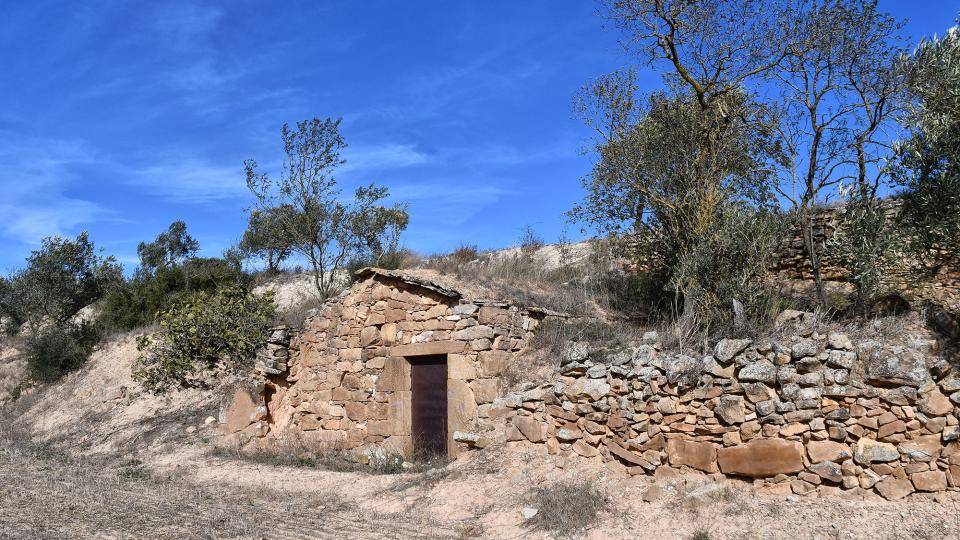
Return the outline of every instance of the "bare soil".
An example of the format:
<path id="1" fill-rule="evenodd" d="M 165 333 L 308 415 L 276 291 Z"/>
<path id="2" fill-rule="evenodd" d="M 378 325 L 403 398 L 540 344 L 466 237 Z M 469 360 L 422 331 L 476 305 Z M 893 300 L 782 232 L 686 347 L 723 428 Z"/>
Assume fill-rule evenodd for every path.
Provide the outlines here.
<path id="1" fill-rule="evenodd" d="M 706 532 L 713 539 L 732 538 L 851 539 L 856 538 L 954 538 L 960 530 L 958 501 L 917 497 L 899 502 L 757 494 L 750 485 L 691 475 L 660 484 L 664 493 L 656 502 L 644 503 L 641 496 L 654 483 L 651 478 L 626 477 L 595 462 L 555 463 L 547 456 L 536 456 L 528 447 L 500 448 L 474 454 L 447 467 L 423 472 L 388 475 L 269 466 L 189 452 L 142 464 L 137 461 L 111 462 L 76 457 L 30 443 L 0 438 L 0 538 L 483 538 L 555 538 L 549 530 L 539 529 L 521 515 L 522 507 L 537 507 L 533 486 L 546 486 L 565 478 L 587 479 L 606 493 L 610 504 L 589 527 L 570 536 L 588 538 L 634 537 L 649 538 L 692 538 L 696 532 Z"/>

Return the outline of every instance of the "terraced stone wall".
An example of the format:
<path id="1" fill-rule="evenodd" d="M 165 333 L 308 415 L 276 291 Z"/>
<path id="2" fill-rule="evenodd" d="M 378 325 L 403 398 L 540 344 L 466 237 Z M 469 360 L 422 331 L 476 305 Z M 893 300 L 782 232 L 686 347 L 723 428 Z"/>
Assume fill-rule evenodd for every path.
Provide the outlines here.
<path id="1" fill-rule="evenodd" d="M 884 284 L 918 307 L 929 302 L 946 307 L 960 313 L 960 269 L 947 267 L 929 268 L 928 273 L 923 279 L 918 279 L 909 267 L 917 261 L 903 261 L 901 265 L 887 273 Z M 812 291 L 814 286 L 811 266 L 807 257 L 801 232 L 795 229 L 783 240 L 777 260 L 772 271 L 779 284 L 794 294 Z M 854 292 L 853 287 L 848 281 L 848 272 L 821 248 L 823 258 L 821 272 L 827 288 L 834 293 L 847 294 Z M 814 216 L 813 225 L 815 243 L 822 246 L 832 237 L 842 217 L 844 206 L 819 209 Z M 901 202 L 895 199 L 886 201 L 885 209 L 889 219 L 894 220 L 901 210 Z"/>
<path id="2" fill-rule="evenodd" d="M 563 356 L 560 375 L 555 381 L 505 396 L 493 404 L 506 410 L 508 425 L 507 440 L 544 445 L 550 454 L 607 461 L 631 474 L 667 476 L 686 470 L 751 479 L 768 490 L 801 494 L 846 490 L 873 491 L 891 500 L 916 492 L 936 492 L 960 489 L 960 408 L 960 376 L 940 354 L 936 341 L 917 339 L 909 346 L 885 346 L 872 340 L 854 343 L 844 335 L 806 332 L 783 341 L 722 340 L 711 355 L 700 358 L 661 351 L 654 341 L 618 351 L 592 350 L 583 344 L 571 344 Z"/>

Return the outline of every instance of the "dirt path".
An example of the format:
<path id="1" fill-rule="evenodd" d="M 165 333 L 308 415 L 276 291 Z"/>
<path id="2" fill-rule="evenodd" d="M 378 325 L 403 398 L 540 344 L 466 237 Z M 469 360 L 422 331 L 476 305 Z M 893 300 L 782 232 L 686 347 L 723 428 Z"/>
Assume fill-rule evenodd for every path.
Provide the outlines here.
<path id="1" fill-rule="evenodd" d="M 255 492 L 233 488 L 220 491 L 197 487 L 183 481 L 151 479 L 135 466 L 120 470 L 98 469 L 90 462 L 71 461 L 60 457 L 0 448 L 0 539 L 123 538 L 177 539 L 188 538 L 339 539 L 348 538 L 456 538 L 456 533 L 416 515 L 358 512 L 355 506 L 330 494 L 290 498 L 266 491 Z"/>

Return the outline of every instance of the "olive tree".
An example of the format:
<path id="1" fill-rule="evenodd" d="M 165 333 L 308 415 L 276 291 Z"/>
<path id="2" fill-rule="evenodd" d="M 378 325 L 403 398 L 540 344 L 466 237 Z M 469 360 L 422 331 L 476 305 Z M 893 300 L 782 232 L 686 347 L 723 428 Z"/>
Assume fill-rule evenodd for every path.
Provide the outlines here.
<path id="1" fill-rule="evenodd" d="M 915 250 L 930 269 L 949 262 L 960 260 L 960 34 L 954 26 L 943 37 L 923 41 L 911 57 L 904 58 L 910 96 L 909 106 L 904 120 L 908 131 L 905 139 L 898 145 L 893 178 L 904 190 L 904 207 L 901 222 L 907 229 Z"/>
<path id="2" fill-rule="evenodd" d="M 371 184 L 356 188 L 352 202 L 344 202 L 334 173 L 345 161 L 340 155 L 346 144 L 340 132 L 340 120 L 314 118 L 300 122 L 293 129 L 285 123 L 281 130 L 285 158 L 280 176 L 275 179 L 259 171 L 256 160 L 245 160 L 247 184 L 256 201 L 254 211 L 273 212 L 282 235 L 292 251 L 304 256 L 311 264 L 316 288 L 322 297 L 330 297 L 341 283 L 343 270 L 352 258 L 376 258 L 407 227 L 408 215 L 404 204 L 385 205 L 381 204 L 390 194 L 386 188 Z"/>
<path id="3" fill-rule="evenodd" d="M 292 253 L 292 247 L 290 237 L 284 233 L 283 222 L 284 214 L 290 214 L 295 210 L 288 204 L 284 204 L 277 207 L 263 210 L 254 209 L 250 211 L 247 230 L 245 231 L 238 247 L 243 254 L 260 257 L 266 260 L 268 272 L 274 273 L 278 271 L 280 266 Z"/>
<path id="4" fill-rule="evenodd" d="M 141 269 L 148 271 L 155 270 L 159 268 L 172 268 L 195 256 L 199 248 L 199 244 L 187 231 L 186 225 L 183 221 L 177 220 L 170 224 L 167 230 L 159 234 L 152 243 L 141 242 L 137 249 L 141 262 Z"/>
<path id="5" fill-rule="evenodd" d="M 624 31 L 629 44 L 642 62 L 663 65 L 667 90 L 644 95 L 639 90 L 633 71 L 628 69 L 604 77 L 582 89 L 574 105 L 595 132 L 596 165 L 584 181 L 588 196 L 570 215 L 612 235 L 626 235 L 638 268 L 654 278 L 672 298 L 672 310 L 683 312 L 684 318 L 727 319 L 738 299 L 728 294 L 737 289 L 709 281 L 726 274 L 704 259 L 707 245 L 722 246 L 726 252 L 740 251 L 730 259 L 764 266 L 769 251 L 759 250 L 738 240 L 768 242 L 756 234 L 731 235 L 738 242 L 724 242 L 719 234 L 729 235 L 731 226 L 753 227 L 771 205 L 769 182 L 780 153 L 772 138 L 777 117 L 746 87 L 748 81 L 774 68 L 787 50 L 774 48 L 781 14 L 790 7 L 786 3 L 743 0 L 712 3 L 657 0 L 608 1 L 609 17 Z M 745 254 L 763 252 L 760 259 Z"/>
<path id="6" fill-rule="evenodd" d="M 877 206 L 876 195 L 887 171 L 883 164 L 889 156 L 887 129 L 893 127 L 901 87 L 895 65 L 901 46 L 896 34 L 902 23 L 877 10 L 876 2 L 868 0 L 843 0 L 832 2 L 805 2 L 787 23 L 790 35 L 794 36 L 783 58 L 771 72 L 775 91 L 779 93 L 781 120 L 777 127 L 788 158 L 776 186 L 777 193 L 788 204 L 801 235 L 820 304 L 826 303 L 822 275 L 823 240 L 815 235 L 816 208 L 831 199 L 836 199 L 843 184 L 853 185 L 854 207 L 845 218 L 866 217 Z M 884 242 L 874 241 L 865 253 L 880 247 Z M 843 259 L 850 261 L 857 254 L 849 251 Z M 853 271 L 861 274 L 865 267 Z"/>
<path id="7" fill-rule="evenodd" d="M 0 288 L 0 308 L 15 322 L 49 323 L 58 324 L 66 321 L 84 307 L 98 300 L 123 280 L 121 267 L 112 256 L 104 257 L 99 255 L 87 232 L 82 232 L 75 238 L 49 237 L 42 240 L 41 247 L 30 254 L 26 267 L 10 276 Z"/>
<path id="8" fill-rule="evenodd" d="M 888 133 L 897 109 L 897 94 L 901 84 L 893 64 L 901 45 L 895 36 L 901 24 L 879 10 L 872 0 L 718 0 L 709 2 L 690 0 L 607 0 L 608 16 L 624 33 L 627 47 L 636 53 L 641 63 L 663 66 L 666 83 L 676 96 L 686 95 L 700 114 L 695 136 L 688 136 L 685 145 L 661 138 L 660 145 L 672 143 L 673 147 L 648 146 L 646 150 L 669 155 L 671 148 L 683 148 L 688 155 L 667 184 L 682 204 L 671 203 L 669 211 L 692 217 L 669 222 L 676 232 L 667 238 L 690 238 L 693 243 L 721 225 L 724 210 L 732 199 L 752 199 L 756 202 L 772 191 L 790 210 L 795 224 L 801 231 L 821 303 L 824 299 L 821 266 L 821 240 L 814 237 L 813 216 L 816 206 L 833 196 L 844 181 L 854 184 L 860 198 L 874 198 L 887 170 L 882 165 L 889 156 Z M 604 143 L 583 207 L 613 206 L 605 213 L 620 223 L 656 223 L 648 190 L 636 187 L 650 182 L 651 174 L 621 157 L 636 155 L 640 146 L 619 141 L 629 139 L 617 136 L 615 144 Z M 638 109 L 628 72 L 595 84 L 589 93 L 620 110 Z M 620 133 L 639 123 L 636 115 L 600 113 L 601 140 L 608 125 Z M 739 171 L 731 168 L 738 148 L 748 150 Z M 680 122 L 674 127 L 664 126 L 675 139 L 691 125 Z M 601 168 L 622 171 L 601 182 L 595 181 Z M 639 139 L 654 140 L 645 132 Z M 744 147 L 737 141 L 753 141 Z M 685 250 L 670 249 L 681 256 Z"/>

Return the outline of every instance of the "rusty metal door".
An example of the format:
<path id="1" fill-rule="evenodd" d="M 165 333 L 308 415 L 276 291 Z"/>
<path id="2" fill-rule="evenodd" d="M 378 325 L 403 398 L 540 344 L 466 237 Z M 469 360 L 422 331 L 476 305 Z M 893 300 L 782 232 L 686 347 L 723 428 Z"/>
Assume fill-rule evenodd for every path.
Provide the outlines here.
<path id="1" fill-rule="evenodd" d="M 415 457 L 447 456 L 447 355 L 437 355 L 409 358 L 411 366 L 411 432 Z"/>

